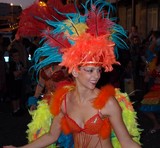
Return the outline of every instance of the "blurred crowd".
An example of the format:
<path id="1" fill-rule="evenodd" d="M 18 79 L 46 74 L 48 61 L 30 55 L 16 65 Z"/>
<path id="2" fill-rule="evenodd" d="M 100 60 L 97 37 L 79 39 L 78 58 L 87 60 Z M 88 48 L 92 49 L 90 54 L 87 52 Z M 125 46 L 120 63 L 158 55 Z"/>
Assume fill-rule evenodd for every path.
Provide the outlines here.
<path id="1" fill-rule="evenodd" d="M 30 68 L 33 64 L 31 60 L 35 50 L 39 47 L 39 38 L 33 38 L 32 40 L 28 38 L 21 38 L 17 41 L 14 37 L 10 39 L 10 38 L 5 37 L 2 35 L 0 35 L 0 68 L 1 66 L 0 73 L 0 100 L 3 101 L 11 101 L 12 106 L 13 114 L 20 112 L 20 109 L 26 107 L 27 97 L 33 93 L 34 93 L 35 81 L 32 77 L 31 71 L 29 71 Z"/>

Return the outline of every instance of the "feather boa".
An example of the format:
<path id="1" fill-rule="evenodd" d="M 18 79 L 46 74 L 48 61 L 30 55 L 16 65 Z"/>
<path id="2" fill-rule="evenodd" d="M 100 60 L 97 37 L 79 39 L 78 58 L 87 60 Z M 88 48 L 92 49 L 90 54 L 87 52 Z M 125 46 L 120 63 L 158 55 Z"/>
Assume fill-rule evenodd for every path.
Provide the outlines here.
<path id="1" fill-rule="evenodd" d="M 38 102 L 37 110 L 30 112 L 31 116 L 32 116 L 32 120 L 28 125 L 28 130 L 26 132 L 28 136 L 27 138 L 28 138 L 29 143 L 37 139 L 41 136 L 48 132 L 50 128 L 52 121 L 53 117 L 51 113 L 50 112 L 49 107 L 47 101 L 48 100 L 43 100 Z M 56 148 L 56 146 L 57 145 L 53 144 L 47 147 L 48 148 Z"/>
<path id="2" fill-rule="evenodd" d="M 140 143 L 140 135 L 141 131 L 138 127 L 138 124 L 136 120 L 137 118 L 136 112 L 135 112 L 131 102 L 130 101 L 130 100 L 127 93 L 121 93 L 119 89 L 115 89 L 114 87 L 110 85 L 105 85 L 101 90 L 98 96 L 93 103 L 93 105 L 96 109 L 100 109 L 104 107 L 104 106 L 112 95 L 113 96 L 116 98 L 120 105 L 122 109 L 122 112 L 123 120 L 130 134 L 136 142 Z M 63 100 L 63 97 L 66 93 L 74 88 L 73 84 L 67 87 L 59 88 L 57 95 L 58 93 L 57 97 L 56 94 L 54 100 L 53 104 L 51 104 L 50 108 L 53 115 L 57 115 L 59 113 L 61 104 Z M 113 145 L 116 148 L 120 148 L 120 144 L 113 130 L 112 131 L 111 137 Z M 108 125 L 106 123 L 100 132 L 101 137 L 104 138 L 109 134 L 109 131 L 106 131 Z M 61 123 L 63 129 L 66 133 L 66 134 L 70 133 L 70 130 L 67 124 L 63 119 Z M 61 94 L 62 92 L 63 94 Z M 61 98 L 58 98 L 59 97 Z"/>
<path id="3" fill-rule="evenodd" d="M 108 100 L 111 96 L 115 96 L 115 90 L 113 86 L 111 85 L 107 85 L 103 87 L 102 88 L 98 96 L 93 103 L 93 106 L 97 109 L 102 109 Z"/>
<path id="4" fill-rule="evenodd" d="M 120 90 L 116 88 L 115 90 L 116 92 L 115 97 L 119 103 L 120 107 L 121 105 L 122 110 L 122 114 L 123 120 L 127 128 L 129 133 L 134 141 L 135 141 L 140 144 L 140 135 L 142 130 L 138 128 L 138 124 L 136 120 L 137 120 L 137 113 L 135 112 L 131 102 L 130 101 L 129 97 L 127 93 L 124 93 L 120 92 Z M 111 140 L 114 148 L 121 148 L 120 144 L 114 132 L 115 131 L 112 131 Z"/>
<path id="5" fill-rule="evenodd" d="M 27 130 L 28 136 L 29 141 L 31 142 L 45 133 L 49 131 L 51 123 L 54 117 L 50 114 L 57 115 L 60 111 L 61 103 L 62 103 L 64 95 L 69 91 L 74 89 L 75 85 L 73 83 L 66 86 L 60 87 L 58 89 L 54 95 L 54 97 L 49 107 L 48 104 L 46 100 L 43 100 L 38 103 L 39 104 L 37 110 L 31 113 L 33 119 L 31 123 L 30 122 L 28 126 L 30 128 Z M 141 131 L 138 127 L 138 125 L 136 121 L 137 117 L 136 112 L 135 112 L 127 94 L 128 93 L 123 93 L 118 89 L 113 89 L 115 88 L 110 85 L 106 85 L 108 86 L 103 87 L 100 92 L 98 96 L 93 103 L 94 107 L 98 109 L 101 109 L 107 102 L 110 97 L 113 96 L 116 98 L 120 105 L 122 109 L 122 112 L 123 120 L 130 134 L 133 138 L 133 140 L 139 143 L 140 143 L 140 135 Z M 111 136 L 111 140 L 114 148 L 121 148 L 120 144 L 113 130 L 112 129 Z M 109 136 L 110 132 L 106 126 L 108 126 L 108 124 L 104 124 L 102 128 L 99 133 L 102 138 L 105 138 L 108 134 Z M 70 133 L 70 129 L 68 127 L 66 122 L 62 119 L 61 123 L 62 127 L 66 134 Z M 65 144 L 64 140 L 73 140 L 72 137 L 66 139 L 66 137 L 62 136 L 60 141 L 64 143 Z M 56 145 L 52 145 L 48 148 L 54 148 L 55 146 Z"/>
<path id="6" fill-rule="evenodd" d="M 55 91 L 54 98 L 51 103 L 50 106 L 50 110 L 53 115 L 57 115 L 59 113 L 62 101 L 63 101 L 65 94 L 67 94 L 67 92 L 74 89 L 75 86 L 72 82 L 72 84 L 62 87 L 60 87 Z M 93 105 L 96 109 L 100 109 L 103 108 L 106 103 L 111 96 L 115 96 L 115 90 L 113 86 L 111 85 L 107 85 L 103 87 L 100 92 L 98 96 L 93 103 Z"/>
<path id="7" fill-rule="evenodd" d="M 50 106 L 50 110 L 53 115 L 58 115 L 59 114 L 61 105 L 64 98 L 65 94 L 67 94 L 68 91 L 74 89 L 74 85 L 72 84 L 68 85 L 62 87 L 58 87 L 54 94 L 54 99 L 51 101 Z"/>
<path id="8" fill-rule="evenodd" d="M 38 102 L 37 110 L 30 112 L 31 117 L 32 115 L 32 120 L 28 125 L 28 130 L 26 132 L 28 136 L 28 141 L 29 143 L 36 140 L 37 139 L 49 131 L 50 129 L 51 124 L 54 117 L 51 114 L 49 109 L 48 100 L 45 98 L 43 98 L 43 100 Z M 65 148 L 73 148 L 73 139 L 71 134 L 67 135 L 64 135 L 62 132 L 59 138 L 57 142 L 58 142 L 58 146 Z M 55 148 L 57 147 L 56 143 L 50 145 L 46 148 Z"/>

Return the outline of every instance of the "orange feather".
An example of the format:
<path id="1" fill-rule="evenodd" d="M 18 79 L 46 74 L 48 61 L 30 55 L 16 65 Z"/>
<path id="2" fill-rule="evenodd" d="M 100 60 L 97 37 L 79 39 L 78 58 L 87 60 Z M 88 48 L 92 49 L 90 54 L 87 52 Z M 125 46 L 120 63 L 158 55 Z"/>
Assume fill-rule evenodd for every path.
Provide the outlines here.
<path id="1" fill-rule="evenodd" d="M 65 117 L 64 116 L 61 120 L 61 125 L 62 131 L 65 133 L 63 134 L 67 134 L 71 133 L 71 131 L 69 127 Z"/>
<path id="2" fill-rule="evenodd" d="M 54 94 L 54 96 L 52 100 L 51 101 L 50 106 L 50 110 L 53 115 L 58 115 L 60 111 L 62 102 L 64 98 L 64 97 L 71 88 L 73 85 L 73 83 L 71 83 L 71 84 L 66 86 L 58 87 Z"/>
<path id="3" fill-rule="evenodd" d="M 104 122 L 104 124 L 99 132 L 99 135 L 104 139 L 105 139 L 110 136 L 111 132 L 111 124 L 107 123 L 109 122 L 109 119 L 105 119 Z"/>
<path id="4" fill-rule="evenodd" d="M 106 103 L 109 99 L 110 97 L 115 96 L 115 88 L 111 85 L 107 85 L 103 87 L 102 88 L 97 98 L 94 100 L 93 105 L 96 109 L 102 109 Z"/>

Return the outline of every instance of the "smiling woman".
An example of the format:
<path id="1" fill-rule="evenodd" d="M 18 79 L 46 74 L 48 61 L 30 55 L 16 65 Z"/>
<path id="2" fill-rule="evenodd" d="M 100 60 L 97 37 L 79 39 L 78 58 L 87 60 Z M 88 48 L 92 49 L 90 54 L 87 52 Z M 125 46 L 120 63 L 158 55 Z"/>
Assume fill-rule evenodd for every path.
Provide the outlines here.
<path id="1" fill-rule="evenodd" d="M 105 16 L 107 7 L 109 12 L 113 6 L 105 0 L 87 0 L 84 5 L 84 14 L 81 14 L 77 7 L 77 13 L 62 13 L 67 16 L 68 20 L 58 21 L 47 20 L 48 25 L 54 28 L 43 32 L 46 41 L 44 43 L 37 51 L 44 53 L 45 57 L 48 53 L 47 61 L 45 63 L 54 62 L 57 57 L 61 57 L 59 65 L 68 69 L 68 73 L 72 74 L 74 81 L 70 84 L 64 85 L 56 88 L 51 101 L 49 104 L 50 113 L 53 115 L 54 119 L 48 120 L 51 124 L 49 130 L 42 136 L 34 140 L 30 143 L 20 148 L 39 148 L 48 146 L 56 142 L 62 133 L 66 135 L 72 134 L 74 144 L 74 148 L 78 148 L 82 147 L 86 148 L 121 148 L 119 147 L 128 148 L 128 144 L 132 148 L 140 148 L 140 130 L 137 128 L 136 115 L 127 94 L 122 93 L 117 89 L 110 85 L 107 85 L 99 89 L 95 86 L 100 78 L 101 68 L 103 67 L 107 73 L 108 72 L 113 70 L 113 64 L 120 64 L 116 59 L 115 51 L 117 47 L 126 46 L 121 38 L 126 36 L 123 28 L 111 21 L 110 15 Z M 43 127 L 32 136 L 36 137 Z M 5 146 L 2 148 L 17 148 L 12 146 Z M 38 118 L 42 121 L 46 115 L 41 114 L 43 118 Z M 44 63 L 44 60 L 43 60 L 38 63 Z M 124 116 L 124 109 L 127 114 Z M 37 66 L 36 70 L 40 71 Z"/>

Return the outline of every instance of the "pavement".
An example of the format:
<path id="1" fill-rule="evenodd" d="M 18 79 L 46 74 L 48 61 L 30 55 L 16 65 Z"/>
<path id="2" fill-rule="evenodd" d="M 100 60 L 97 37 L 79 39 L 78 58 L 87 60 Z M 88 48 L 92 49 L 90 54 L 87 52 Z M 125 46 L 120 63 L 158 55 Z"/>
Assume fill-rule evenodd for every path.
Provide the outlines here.
<path id="1" fill-rule="evenodd" d="M 0 148 L 2 148 L 3 145 L 11 145 L 20 146 L 26 144 L 27 144 L 27 140 L 26 136 L 27 125 L 31 120 L 31 118 L 27 110 L 28 109 L 24 109 L 22 114 L 21 115 L 16 117 L 11 114 L 11 108 L 10 101 L 1 101 L 0 104 Z M 143 131 L 141 135 L 141 138 L 142 148 L 160 148 L 160 131 L 158 131 L 155 133 L 150 133 L 148 132 L 152 125 L 151 121 L 141 112 L 137 111 L 138 118 L 138 122 L 141 129 L 143 129 Z M 135 105 L 135 109 L 137 109 L 137 106 L 139 105 Z"/>
<path id="2" fill-rule="evenodd" d="M 21 114 L 22 115 L 17 116 L 13 116 L 11 112 L 11 106 L 10 102 L 0 102 L 0 148 L 2 148 L 3 145 L 10 145 L 21 146 L 27 143 L 26 132 L 27 128 L 27 124 L 31 121 L 31 118 L 27 110 L 25 109 L 24 108 Z"/>

